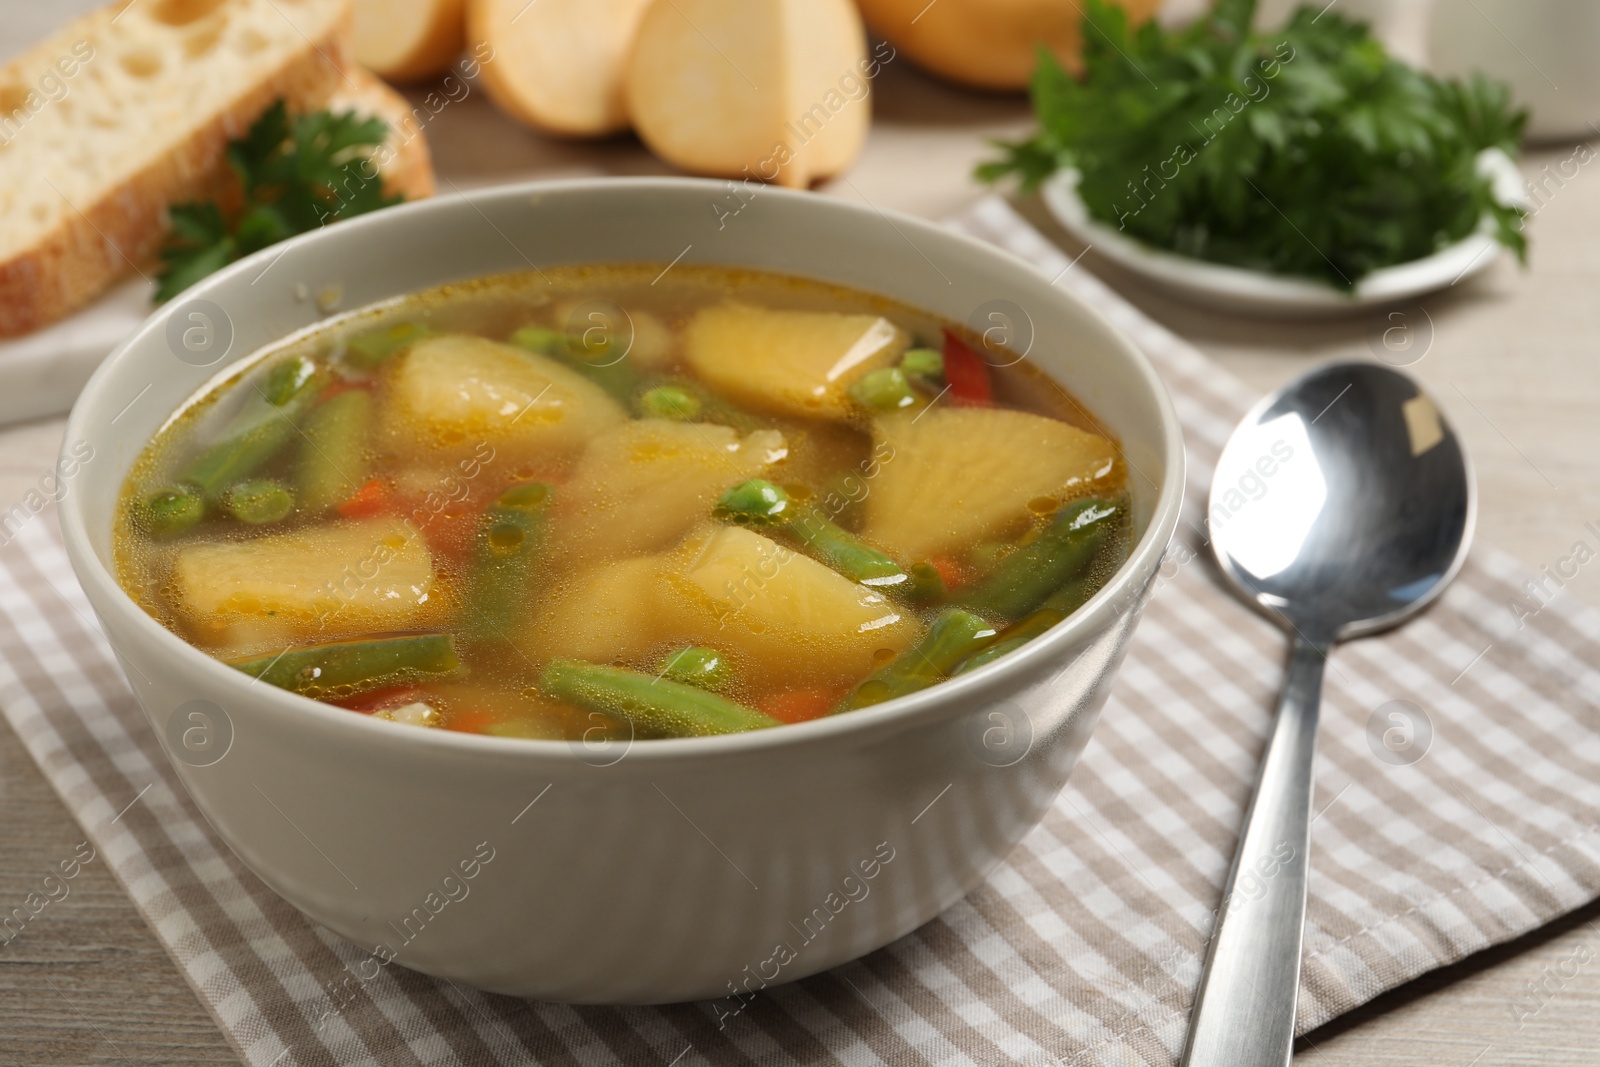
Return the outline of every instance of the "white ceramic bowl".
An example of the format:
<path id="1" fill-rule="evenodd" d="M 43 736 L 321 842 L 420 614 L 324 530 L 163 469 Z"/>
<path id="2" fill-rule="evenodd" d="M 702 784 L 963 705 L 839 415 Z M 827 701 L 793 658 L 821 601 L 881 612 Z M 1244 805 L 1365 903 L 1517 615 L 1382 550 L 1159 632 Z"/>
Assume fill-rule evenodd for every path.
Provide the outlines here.
<path id="1" fill-rule="evenodd" d="M 1323 318 L 1361 313 L 1414 300 L 1472 278 L 1491 266 L 1503 251 L 1488 221 L 1475 233 L 1427 257 L 1374 271 L 1360 280 L 1350 293 L 1310 280 L 1210 262 L 1150 246 L 1091 216 L 1078 191 L 1079 173 L 1065 168 L 1048 179 L 1039 190 L 1045 205 L 1061 226 L 1097 253 L 1171 295 L 1202 308 L 1277 319 Z M 1496 148 L 1479 155 L 1478 169 L 1495 183 L 1495 197 L 1506 204 L 1527 204 L 1517 164 Z"/>
<path id="2" fill-rule="evenodd" d="M 177 775 L 216 831 L 265 882 L 317 922 L 404 966 L 499 992 L 572 1002 L 663 1002 L 711 997 L 801 977 L 868 952 L 916 928 L 974 887 L 1043 815 L 1083 749 L 1177 520 L 1184 472 L 1180 432 L 1169 397 L 1148 362 L 1098 314 L 1014 258 L 937 226 L 810 194 L 761 188 L 737 216 L 718 219 L 727 185 L 676 178 L 526 184 L 404 206 L 302 236 L 213 275 L 156 313 L 93 377 L 70 418 L 66 441 L 89 440 L 98 458 L 60 508 L 67 552 Z M 745 735 L 637 743 L 608 750 L 399 727 L 254 683 L 159 627 L 119 589 L 110 570 L 112 513 L 120 484 L 141 447 L 184 399 L 230 362 L 322 319 L 315 296 L 338 290 L 347 309 L 455 280 L 555 263 L 692 261 L 786 271 L 874 291 L 962 322 L 981 303 L 1000 296 L 1027 310 L 1036 331 L 1030 358 L 1074 392 L 1121 437 L 1131 469 L 1138 539 L 1128 563 L 1084 609 L 1019 653 L 947 684 L 857 713 Z M 233 341 L 214 366 L 193 365 L 219 350 L 225 332 Z"/>

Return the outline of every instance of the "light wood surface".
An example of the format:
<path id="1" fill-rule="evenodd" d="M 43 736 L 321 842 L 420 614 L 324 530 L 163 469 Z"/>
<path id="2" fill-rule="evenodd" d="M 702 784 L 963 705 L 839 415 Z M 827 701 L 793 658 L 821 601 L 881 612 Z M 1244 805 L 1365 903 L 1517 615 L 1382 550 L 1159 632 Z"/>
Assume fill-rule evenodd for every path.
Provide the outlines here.
<path id="1" fill-rule="evenodd" d="M 1600 516 L 1600 225 L 1600 170 L 1585 169 L 1556 192 L 1531 224 L 1533 251 L 1526 270 L 1505 259 L 1481 279 L 1423 302 L 1434 331 L 1430 349 L 1410 370 L 1420 376 L 1463 435 L 1477 466 L 1482 498 L 1479 538 L 1518 555 L 1533 571 L 1564 556 Z M 235 1057 L 137 912 L 101 864 L 90 863 L 71 891 L 0 952 L 0 1064 L 232 1064 Z M 1600 904 L 1559 923 L 1393 992 L 1303 1039 L 1295 1061 L 1319 1067 L 1586 1065 L 1600 1061 Z M 864 158 L 821 192 L 935 218 L 955 212 L 985 192 L 969 178 L 973 164 L 988 155 L 987 138 L 1017 136 L 1030 126 L 1025 100 L 963 93 L 931 82 L 899 60 L 886 66 L 875 87 L 876 119 Z M 670 172 L 629 137 L 596 143 L 555 142 L 508 124 L 477 93 L 444 109 L 428 127 L 443 193 L 531 177 Z M 1222 365 L 1264 391 L 1323 359 L 1370 356 L 1369 336 L 1392 323 L 1368 320 L 1312 325 L 1264 324 L 1192 309 L 1150 293 L 1097 261 L 1091 249 L 1079 269 L 1097 270 L 1144 310 L 1199 345 Z M 0 911 L 21 900 L 83 836 L 9 729 L 0 729 Z M 0 511 L 18 499 L 51 465 L 62 434 L 60 419 L 0 430 Z M 87 0 L 0 0 L 0 57 L 25 46 Z M 1563 593 L 1600 606 L 1600 563 L 1585 567 Z M 1016 206 L 1075 256 L 1079 249 L 1050 223 L 1035 199 L 1019 196 Z M 1530 175 L 1571 155 L 1571 144 L 1531 151 L 1522 165 Z"/>

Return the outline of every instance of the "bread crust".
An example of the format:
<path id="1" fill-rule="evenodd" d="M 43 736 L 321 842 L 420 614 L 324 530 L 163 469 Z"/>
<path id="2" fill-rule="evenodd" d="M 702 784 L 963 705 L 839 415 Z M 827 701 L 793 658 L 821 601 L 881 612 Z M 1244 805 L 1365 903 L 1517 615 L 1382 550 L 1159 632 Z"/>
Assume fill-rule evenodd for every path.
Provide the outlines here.
<path id="1" fill-rule="evenodd" d="M 33 245 L 0 261 L 0 337 L 25 334 L 59 319 L 94 299 L 119 277 L 133 269 L 148 275 L 168 228 L 167 206 L 180 202 L 216 198 L 231 178 L 224 163 L 227 141 L 240 135 L 276 98 L 284 98 L 291 110 L 315 110 L 346 82 L 345 68 L 350 66 L 348 11 L 318 40 L 305 42 L 268 78 L 246 89 L 176 148 L 88 203 L 73 203 L 58 225 Z M 37 47 L 49 50 L 59 48 L 59 36 Z"/>

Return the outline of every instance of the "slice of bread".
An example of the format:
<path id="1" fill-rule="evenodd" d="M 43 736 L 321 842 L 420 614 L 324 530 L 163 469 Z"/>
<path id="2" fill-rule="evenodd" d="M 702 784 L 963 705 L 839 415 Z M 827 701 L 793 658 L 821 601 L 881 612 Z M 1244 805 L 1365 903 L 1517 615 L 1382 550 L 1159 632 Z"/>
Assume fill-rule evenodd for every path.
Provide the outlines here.
<path id="1" fill-rule="evenodd" d="M 212 198 L 231 180 L 223 161 L 227 139 L 240 136 L 273 99 L 283 97 L 292 111 L 316 109 L 338 90 L 360 91 L 347 72 L 349 0 L 133 0 L 110 5 L 76 20 L 0 69 L 0 337 L 21 334 L 57 319 L 95 297 L 117 276 L 133 268 L 147 273 L 167 228 L 166 208 L 174 202 Z"/>

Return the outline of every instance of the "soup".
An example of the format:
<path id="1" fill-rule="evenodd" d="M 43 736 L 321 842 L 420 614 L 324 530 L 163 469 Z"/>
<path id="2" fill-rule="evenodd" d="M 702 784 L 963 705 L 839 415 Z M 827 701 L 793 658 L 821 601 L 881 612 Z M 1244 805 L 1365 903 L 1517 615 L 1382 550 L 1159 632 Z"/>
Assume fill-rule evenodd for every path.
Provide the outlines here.
<path id="1" fill-rule="evenodd" d="M 396 723 L 523 738 L 674 737 L 761 729 L 865 708 L 990 663 L 1046 631 L 1086 601 L 1125 560 L 1131 535 L 1123 464 L 1115 440 L 1061 387 L 1013 355 L 919 311 L 868 294 L 778 275 L 682 266 L 575 268 L 501 276 L 429 291 L 347 316 L 257 353 L 200 392 L 166 423 L 134 465 L 118 505 L 114 548 L 119 582 L 151 616 L 201 649 L 261 681 Z"/>

